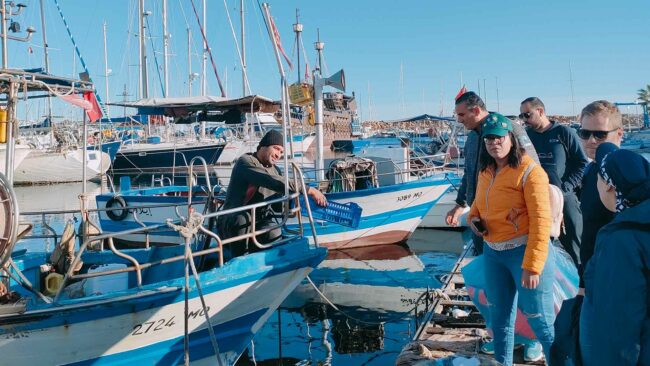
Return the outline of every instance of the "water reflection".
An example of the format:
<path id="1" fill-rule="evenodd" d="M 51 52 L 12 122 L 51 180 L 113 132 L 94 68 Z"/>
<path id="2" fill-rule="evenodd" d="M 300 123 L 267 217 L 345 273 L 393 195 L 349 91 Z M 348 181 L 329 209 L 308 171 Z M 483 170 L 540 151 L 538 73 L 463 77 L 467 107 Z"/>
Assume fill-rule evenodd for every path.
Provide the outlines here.
<path id="1" fill-rule="evenodd" d="M 18 206 L 21 214 L 20 223 L 29 223 L 34 226 L 28 236 L 50 236 L 53 230 L 60 234 L 67 222 L 72 221 L 77 224 L 80 219 L 80 214 L 71 214 L 25 215 L 31 212 L 79 210 L 80 204 L 79 196 L 82 192 L 82 183 L 72 183 L 45 185 L 19 186 L 13 187 L 18 201 Z M 16 249 L 48 250 L 52 249 L 53 239 L 29 239 L 19 241 L 16 245 Z M 102 185 L 89 182 L 86 185 L 86 192 L 88 199 L 88 208 L 96 207 L 94 197 L 102 192 Z"/>
<path id="2" fill-rule="evenodd" d="M 14 190 L 18 200 L 21 213 L 24 212 L 31 212 L 49 210 L 68 210 L 79 209 L 79 196 L 82 191 L 82 183 L 66 183 L 64 184 L 41 185 L 23 186 L 15 186 Z M 99 184 L 87 182 L 86 187 L 86 192 L 89 198 L 90 207 L 94 209 L 95 205 L 94 197 L 101 192 L 102 187 Z"/>
<path id="3" fill-rule="evenodd" d="M 424 301 L 416 302 L 428 288 L 440 287 L 437 277 L 450 269 L 456 258 L 455 254 L 428 251 L 415 253 L 406 245 L 389 245 L 329 252 L 329 256 L 310 276 L 318 291 L 309 282 L 304 282 L 285 300 L 276 318 L 271 318 L 258 333 L 247 355 L 242 356 L 237 365 L 268 364 L 307 365 L 384 365 L 393 363 L 401 348 L 412 336 L 415 329 L 415 310 L 423 311 Z"/>

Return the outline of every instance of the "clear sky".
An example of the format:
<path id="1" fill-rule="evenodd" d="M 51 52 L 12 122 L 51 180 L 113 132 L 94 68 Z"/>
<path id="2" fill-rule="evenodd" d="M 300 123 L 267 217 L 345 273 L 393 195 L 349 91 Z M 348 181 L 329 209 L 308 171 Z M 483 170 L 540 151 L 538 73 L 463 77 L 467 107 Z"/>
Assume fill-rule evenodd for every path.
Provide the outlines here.
<path id="1" fill-rule="evenodd" d="M 327 72 L 333 73 L 342 67 L 346 73 L 348 93 L 355 91 L 363 119 L 392 119 L 424 113 L 450 115 L 453 107 L 453 99 L 463 82 L 469 90 L 478 91 L 479 84 L 489 109 L 508 114 L 518 114 L 519 102 L 528 96 L 538 96 L 544 101 L 550 114 L 572 114 L 591 101 L 601 99 L 623 102 L 635 101 L 636 90 L 650 83 L 650 69 L 647 65 L 650 54 L 647 31 L 650 4 L 647 0 L 593 1 L 440 1 L 337 0 L 325 1 L 276 0 L 271 2 L 271 12 L 276 21 L 287 53 L 291 55 L 296 8 L 304 25 L 303 39 L 312 69 L 317 59 L 313 46 L 317 27 L 325 44 L 324 58 Z M 112 72 L 108 79 L 110 101 L 120 100 L 125 84 L 132 100 L 138 97 L 137 0 L 58 0 L 102 99 L 106 100 L 102 24 L 107 23 L 108 64 Z M 170 96 L 188 96 L 187 27 L 192 31 L 192 71 L 201 73 L 201 40 L 190 0 L 168 0 L 170 44 L 169 68 Z M 246 51 L 252 93 L 279 99 L 279 75 L 257 0 L 244 0 L 246 19 Z M 207 0 L 207 36 L 221 77 L 230 96 L 236 97 L 242 94 L 241 69 L 223 0 Z M 70 76 L 81 71 L 80 63 L 73 58 L 73 49 L 53 0 L 44 0 L 51 70 L 55 74 Z M 9 67 L 39 67 L 43 65 L 42 35 L 38 0 L 22 0 L 28 7 L 23 14 L 14 18 L 24 29 L 31 24 L 38 31 L 30 43 L 10 42 Z M 148 40 L 150 97 L 162 95 L 155 57 L 162 74 L 162 0 L 147 0 L 145 8 L 150 11 Z M 239 0 L 226 0 L 235 29 L 239 33 Z M 211 65 L 208 59 L 208 94 L 220 95 Z M 38 104 L 31 108 L 27 116 L 35 119 L 44 108 Z M 288 71 L 290 83 L 296 80 L 296 69 Z M 194 83 L 193 94 L 200 94 L 198 78 Z M 121 108 L 111 108 L 111 116 L 121 115 Z M 200 16 L 202 0 L 194 0 Z M 572 70 L 573 98 L 571 92 L 570 65 Z"/>

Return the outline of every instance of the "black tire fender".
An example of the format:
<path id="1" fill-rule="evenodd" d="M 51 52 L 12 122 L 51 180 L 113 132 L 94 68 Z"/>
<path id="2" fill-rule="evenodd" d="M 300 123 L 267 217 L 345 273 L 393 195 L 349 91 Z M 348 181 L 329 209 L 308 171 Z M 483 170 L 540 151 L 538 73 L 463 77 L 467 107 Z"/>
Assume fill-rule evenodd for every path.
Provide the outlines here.
<path id="1" fill-rule="evenodd" d="M 106 202 L 106 210 L 116 206 L 120 206 L 113 210 L 107 210 L 106 213 L 109 218 L 114 221 L 119 221 L 124 220 L 128 215 L 130 211 L 126 208 L 127 204 L 123 197 L 119 196 L 114 196 Z M 119 214 L 116 213 L 119 212 Z"/>

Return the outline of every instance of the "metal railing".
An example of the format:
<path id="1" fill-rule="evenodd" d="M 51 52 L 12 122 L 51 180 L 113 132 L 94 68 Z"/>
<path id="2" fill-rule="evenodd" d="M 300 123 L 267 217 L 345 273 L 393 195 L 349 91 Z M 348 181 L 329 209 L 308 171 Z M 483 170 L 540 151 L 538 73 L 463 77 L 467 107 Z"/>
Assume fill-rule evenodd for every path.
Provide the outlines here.
<path id="1" fill-rule="evenodd" d="M 121 273 L 135 272 L 137 288 L 143 286 L 143 270 L 156 266 L 184 260 L 188 257 L 192 259 L 218 253 L 218 265 L 223 267 L 224 261 L 223 250 L 224 246 L 244 240 L 252 242 L 257 248 L 264 249 L 283 244 L 303 234 L 302 226 L 303 222 L 299 198 L 302 194 L 314 241 L 314 245 L 319 246 L 307 193 L 307 187 L 299 167 L 292 163 L 294 187 L 300 187 L 300 192 L 256 204 L 203 214 L 191 210 L 192 194 L 188 193 L 188 203 L 144 205 L 137 208 L 175 207 L 177 219 L 168 219 L 165 223 L 146 225 L 135 216 L 135 220 L 141 227 L 118 232 L 87 236 L 80 245 L 64 276 L 63 283 L 52 300 L 34 288 L 16 266 L 11 266 L 16 273 L 15 280 L 47 302 L 58 302 L 65 287 L 71 281 L 105 276 Z M 215 247 L 208 245 L 206 249 L 194 251 L 190 248 L 190 252 L 152 261 L 141 263 L 136 258 L 125 253 L 115 246 L 114 239 L 123 236 L 137 234 L 145 234 L 169 228 L 177 231 L 189 247 L 189 242 L 198 239 L 199 232 L 217 243 Z M 129 267 L 92 273 L 74 273 L 74 268 L 82 262 L 82 257 L 92 243 L 98 241 L 102 243 L 100 250 L 105 250 L 105 242 L 113 254 L 130 263 Z M 251 219 L 250 230 L 243 234 L 225 239 L 205 227 L 206 220 L 241 213 L 250 213 Z M 274 225 L 260 229 L 256 228 L 256 215 L 258 211 L 279 203 L 283 205 L 281 220 Z M 286 225 L 288 218 L 297 215 L 299 231 L 267 244 L 261 243 L 258 237 L 266 233 Z M 44 225 L 53 234 L 29 236 L 24 238 L 55 238 L 55 243 L 61 236 L 50 226 L 45 224 L 45 215 L 79 214 L 79 210 L 57 210 L 45 212 L 27 212 L 22 215 L 39 215 L 43 219 Z M 188 217 L 183 217 L 177 209 L 182 206 L 188 206 Z M 86 213 L 108 211 L 115 208 L 86 209 Z M 292 209 L 290 201 L 296 202 Z M 147 239 L 145 249 L 150 247 Z"/>

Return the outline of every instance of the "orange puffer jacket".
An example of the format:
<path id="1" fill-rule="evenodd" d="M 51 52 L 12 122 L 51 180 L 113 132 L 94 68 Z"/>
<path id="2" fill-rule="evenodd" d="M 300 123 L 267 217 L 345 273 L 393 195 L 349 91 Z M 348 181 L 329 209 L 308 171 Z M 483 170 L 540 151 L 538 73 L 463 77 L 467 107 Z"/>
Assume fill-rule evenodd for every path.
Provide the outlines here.
<path id="1" fill-rule="evenodd" d="M 551 215 L 549 199 L 549 181 L 547 175 L 541 166 L 537 165 L 532 168 L 523 187 L 521 183 L 525 172 L 529 164 L 534 163 L 530 156 L 524 155 L 519 168 L 505 167 L 495 176 L 493 169 L 489 168 L 484 171 L 480 172 L 475 199 L 471 207 L 468 217 L 468 223 L 475 217 L 480 217 L 484 222 L 487 232 L 485 240 L 493 243 L 507 241 L 528 234 L 526 248 L 522 268 L 537 274 L 542 272 L 548 253 L 551 223 Z"/>

